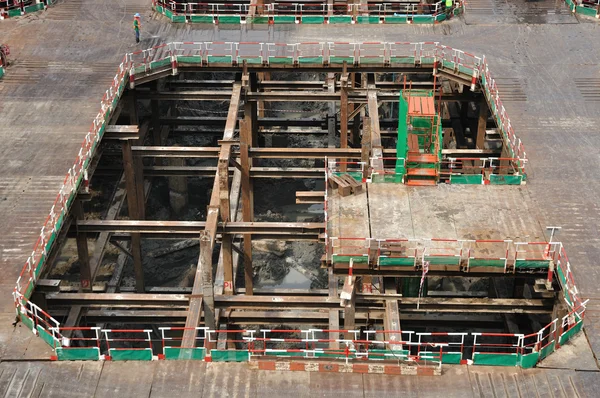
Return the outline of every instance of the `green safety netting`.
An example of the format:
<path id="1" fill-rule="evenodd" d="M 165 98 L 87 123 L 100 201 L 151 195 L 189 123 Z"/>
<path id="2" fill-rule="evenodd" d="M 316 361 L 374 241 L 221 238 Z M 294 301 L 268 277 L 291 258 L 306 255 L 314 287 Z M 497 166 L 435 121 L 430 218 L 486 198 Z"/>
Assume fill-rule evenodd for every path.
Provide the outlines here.
<path id="1" fill-rule="evenodd" d="M 539 352 L 534 352 L 534 353 L 522 355 L 520 357 L 520 366 L 523 368 L 534 368 L 537 363 L 539 359 Z"/>
<path id="2" fill-rule="evenodd" d="M 521 175 L 501 175 L 491 174 L 490 177 L 490 184 L 495 185 L 521 185 L 523 178 Z"/>
<path id="3" fill-rule="evenodd" d="M 450 177 L 450 184 L 455 184 L 480 185 L 483 184 L 483 175 L 481 174 L 465 175 L 456 175 L 452 174 Z"/>
<path id="4" fill-rule="evenodd" d="M 110 348 L 109 351 L 109 355 L 113 361 L 121 361 L 132 360 L 149 361 L 153 359 L 152 351 L 150 348 L 140 349 L 118 349 Z"/>
<path id="5" fill-rule="evenodd" d="M 539 360 L 542 360 L 555 351 L 556 346 L 556 342 L 553 341 L 553 342 L 542 348 L 539 353 Z"/>
<path id="6" fill-rule="evenodd" d="M 354 263 L 368 263 L 368 256 L 359 256 L 341 255 L 336 254 L 332 255 L 332 262 L 337 263 L 349 263 L 352 258 Z"/>
<path id="7" fill-rule="evenodd" d="M 52 347 L 57 347 L 61 345 L 59 341 L 55 338 L 53 336 L 50 332 L 46 331 L 42 326 L 38 325 L 37 326 L 37 330 L 38 334 L 46 343 Z"/>
<path id="8" fill-rule="evenodd" d="M 380 256 L 378 262 L 380 266 L 414 266 L 416 261 L 415 257 L 390 257 Z"/>
<path id="9" fill-rule="evenodd" d="M 301 19 L 301 23 L 304 24 L 323 24 L 324 22 L 324 16 L 302 16 Z"/>
<path id="10" fill-rule="evenodd" d="M 330 16 L 329 19 L 329 23 L 332 24 L 351 24 L 352 22 L 352 16 Z"/>
<path id="11" fill-rule="evenodd" d="M 296 17 L 294 16 L 287 16 L 283 15 L 281 16 L 274 16 L 273 19 L 274 24 L 294 24 L 296 21 Z"/>
<path id="12" fill-rule="evenodd" d="M 253 16 L 246 19 L 251 23 L 262 24 L 268 24 L 270 19 L 268 16 Z"/>
<path id="13" fill-rule="evenodd" d="M 560 345 L 564 345 L 567 342 L 576 334 L 580 331 L 583 325 L 583 321 L 581 320 L 577 322 L 575 326 L 574 326 L 570 329 L 560 335 L 559 342 Z"/>
<path id="14" fill-rule="evenodd" d="M 416 24 L 430 24 L 435 22 L 435 18 L 431 15 L 414 15 L 412 19 L 413 23 Z"/>
<path id="15" fill-rule="evenodd" d="M 522 260 L 518 259 L 516 260 L 515 261 L 515 268 L 520 269 L 541 269 L 548 268 L 550 263 L 550 260 Z"/>
<path id="16" fill-rule="evenodd" d="M 480 258 L 482 259 L 474 258 L 470 258 L 469 261 L 469 266 L 472 267 L 491 267 L 504 268 L 506 264 L 506 260 L 504 259 L 488 259 Z"/>
<path id="17" fill-rule="evenodd" d="M 595 17 L 597 13 L 597 11 L 595 8 L 591 8 L 582 6 L 577 6 L 576 8 L 576 12 L 581 14 L 593 17 Z"/>
<path id="18" fill-rule="evenodd" d="M 213 362 L 245 362 L 250 360 L 250 354 L 248 350 L 217 350 L 213 349 L 211 352 L 211 357 Z"/>
<path id="19" fill-rule="evenodd" d="M 421 277 L 402 277 L 402 295 L 406 297 L 418 297 L 421 286 Z M 427 296 L 428 290 L 427 280 L 425 280 L 422 287 L 421 296 L 423 297 Z"/>
<path id="20" fill-rule="evenodd" d="M 190 22 L 195 23 L 207 23 L 211 24 L 214 23 L 214 19 L 212 15 L 191 15 L 190 18 Z"/>
<path id="21" fill-rule="evenodd" d="M 502 366 L 516 366 L 519 362 L 519 355 L 515 353 L 513 354 L 501 354 L 483 353 L 479 353 L 475 352 L 473 356 L 473 363 L 477 365 Z"/>
<path id="22" fill-rule="evenodd" d="M 367 15 L 369 16 L 358 16 L 357 18 L 357 22 L 360 24 L 379 24 L 380 22 L 380 17 L 378 16 L 373 16 Z"/>
<path id="23" fill-rule="evenodd" d="M 219 23 L 226 24 L 239 24 L 241 21 L 241 17 L 239 16 L 218 16 L 217 18 Z"/>
<path id="24" fill-rule="evenodd" d="M 404 24 L 408 23 L 408 16 L 385 16 L 384 18 L 384 22 L 386 23 L 393 24 Z"/>
<path id="25" fill-rule="evenodd" d="M 164 355 L 166 360 L 203 360 L 205 357 L 206 349 L 197 347 L 193 348 L 169 347 L 164 347 Z"/>
<path id="26" fill-rule="evenodd" d="M 58 360 L 70 361 L 89 360 L 100 360 L 100 349 L 97 347 L 60 347 L 56 349 L 56 352 Z"/>

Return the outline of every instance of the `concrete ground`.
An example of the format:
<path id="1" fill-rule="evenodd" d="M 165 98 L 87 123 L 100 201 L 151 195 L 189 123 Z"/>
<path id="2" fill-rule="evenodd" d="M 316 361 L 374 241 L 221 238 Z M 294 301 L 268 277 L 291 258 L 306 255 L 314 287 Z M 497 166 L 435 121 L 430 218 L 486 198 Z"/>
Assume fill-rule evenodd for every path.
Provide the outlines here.
<path id="1" fill-rule="evenodd" d="M 516 133 L 523 140 L 530 160 L 528 183 L 524 188 L 538 208 L 540 226 L 563 226 L 558 239 L 563 241 L 573 266 L 581 296 L 592 299 L 587 310 L 584 347 L 589 343 L 596 357 L 600 352 L 600 270 L 595 264 L 599 257 L 600 181 L 595 174 L 600 164 L 600 116 L 600 43 L 597 39 L 600 27 L 596 20 L 570 15 L 559 0 L 536 2 L 488 0 L 470 0 L 466 15 L 436 26 L 356 25 L 317 25 L 237 26 L 172 25 L 164 18 L 152 14 L 148 0 L 63 0 L 45 12 L 0 22 L 0 41 L 11 45 L 13 63 L 0 83 L 0 357 L 0 392 L 5 396 L 112 396 L 185 395 L 181 390 L 209 396 L 280 396 L 293 394 L 330 395 L 351 394 L 389 396 L 410 394 L 417 396 L 447 395 L 474 396 L 597 396 L 600 374 L 595 370 L 578 371 L 587 367 L 579 357 L 555 365 L 561 368 L 528 370 L 472 367 L 446 367 L 446 375 L 436 379 L 411 377 L 254 373 L 238 365 L 171 363 L 48 363 L 37 360 L 49 358 L 49 348 L 21 326 L 13 327 L 14 310 L 11 295 L 13 285 L 36 239 L 69 166 L 73 163 L 82 141 L 99 107 L 100 98 L 109 84 L 124 53 L 170 41 L 238 41 L 297 42 L 323 40 L 356 42 L 371 41 L 435 41 L 479 55 L 485 54 L 494 76 L 498 78 L 500 91 Z M 131 22 L 134 12 L 143 14 L 142 43 L 135 46 Z"/>

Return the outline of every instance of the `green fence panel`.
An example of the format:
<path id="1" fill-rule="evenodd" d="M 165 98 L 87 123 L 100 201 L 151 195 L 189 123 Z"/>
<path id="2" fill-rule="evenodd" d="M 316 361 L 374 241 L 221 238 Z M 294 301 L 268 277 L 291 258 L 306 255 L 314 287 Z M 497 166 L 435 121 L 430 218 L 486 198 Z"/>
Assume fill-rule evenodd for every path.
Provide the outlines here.
<path id="1" fill-rule="evenodd" d="M 205 357 L 206 349 L 197 347 L 193 348 L 169 347 L 164 347 L 164 355 L 166 360 L 203 360 Z"/>
<path id="2" fill-rule="evenodd" d="M 442 62 L 441 66 L 446 68 L 453 69 L 455 68 L 455 63 L 451 61 L 446 60 L 442 60 Z"/>
<path id="3" fill-rule="evenodd" d="M 566 2 L 569 7 L 569 9 L 573 9 L 572 8 L 574 5 L 573 1 L 571 0 L 566 0 Z"/>
<path id="4" fill-rule="evenodd" d="M 368 15 L 370 16 L 358 16 L 357 18 L 357 22 L 360 24 L 379 24 L 380 22 L 380 17 L 378 16 L 372 16 Z"/>
<path id="5" fill-rule="evenodd" d="M 424 256 L 424 261 L 428 261 L 431 265 L 459 265 L 460 261 L 460 257 L 458 256 Z"/>
<path id="6" fill-rule="evenodd" d="M 351 258 L 352 258 L 354 263 L 367 263 L 368 261 L 368 257 L 366 256 L 358 256 L 340 255 L 334 254 L 332 257 L 332 262 L 343 263 L 349 263 Z"/>
<path id="7" fill-rule="evenodd" d="M 324 17 L 322 16 L 302 16 L 301 19 L 301 23 L 304 24 L 323 24 L 324 22 Z"/>
<path id="8" fill-rule="evenodd" d="M 0 78 L 2 78 L 4 74 L 4 68 L 2 67 L 0 67 Z"/>
<path id="9" fill-rule="evenodd" d="M 471 258 L 469 261 L 469 266 L 472 267 L 493 267 L 504 268 L 505 266 L 505 260 L 501 259 L 481 259 Z"/>
<path id="10" fill-rule="evenodd" d="M 583 323 L 583 321 L 579 321 L 576 325 L 567 331 L 561 334 L 559 340 L 560 345 L 564 345 L 567 342 L 576 334 L 581 330 Z"/>
<path id="11" fill-rule="evenodd" d="M 272 56 L 268 58 L 269 60 L 269 64 L 286 64 L 290 65 L 293 64 L 293 59 L 288 57 L 278 57 Z"/>
<path id="12" fill-rule="evenodd" d="M 11 9 L 13 10 L 8 10 L 8 14 L 9 18 L 11 17 L 20 16 L 21 14 L 21 10 L 19 9 Z"/>
<path id="13" fill-rule="evenodd" d="M 582 6 L 577 6 L 576 8 L 576 12 L 581 14 L 593 17 L 597 16 L 596 15 L 596 9 L 594 8 L 590 8 Z"/>
<path id="14" fill-rule="evenodd" d="M 359 60 L 360 64 L 383 64 L 384 62 L 384 58 L 382 57 L 360 57 Z"/>
<path id="15" fill-rule="evenodd" d="M 323 58 L 322 56 L 318 56 L 316 57 L 298 57 L 298 60 L 299 64 L 317 64 L 322 65 L 323 63 Z"/>
<path id="16" fill-rule="evenodd" d="M 38 334 L 46 343 L 52 347 L 56 347 L 60 346 L 60 342 L 56 339 L 47 331 L 41 326 L 37 324 L 37 330 Z"/>
<path id="17" fill-rule="evenodd" d="M 230 66 L 232 63 L 232 56 L 215 56 L 210 55 L 207 57 L 209 65 L 210 64 L 219 63 L 229 64 Z"/>
<path id="18" fill-rule="evenodd" d="M 335 172 L 337 173 L 333 173 L 337 176 L 348 175 L 358 182 L 361 182 L 362 180 L 362 173 L 360 172 Z"/>
<path id="19" fill-rule="evenodd" d="M 497 175 L 494 174 L 490 175 L 490 184 L 495 185 L 521 185 L 523 176 L 519 175 Z"/>
<path id="20" fill-rule="evenodd" d="M 541 349 L 539 353 L 539 360 L 541 361 L 553 352 L 554 352 L 556 345 L 556 344 L 553 340 L 553 342 Z"/>
<path id="21" fill-rule="evenodd" d="M 165 11 L 164 15 L 170 19 L 172 19 L 173 15 L 173 12 L 171 10 L 167 9 L 165 9 Z"/>
<path id="22" fill-rule="evenodd" d="M 171 60 L 170 58 L 166 58 L 158 61 L 151 62 L 150 65 L 150 69 L 153 69 L 171 65 Z"/>
<path id="23" fill-rule="evenodd" d="M 519 361 L 519 355 L 515 354 L 500 354 L 478 353 L 474 353 L 473 359 L 473 363 L 477 365 L 505 366 L 516 366 Z"/>
<path id="24" fill-rule="evenodd" d="M 41 10 L 43 10 L 44 6 L 43 3 L 39 3 L 41 4 L 37 4 L 25 7 L 24 9 L 25 13 L 29 13 Z"/>
<path id="25" fill-rule="evenodd" d="M 515 268 L 519 269 L 520 268 L 537 269 L 544 268 L 548 268 L 549 266 L 550 260 L 516 260 L 515 263 Z"/>
<path id="26" fill-rule="evenodd" d="M 413 267 L 415 264 L 415 258 L 407 257 L 409 258 L 391 257 L 379 257 L 379 265 L 382 266 L 408 266 Z"/>
<path id="27" fill-rule="evenodd" d="M 408 23 L 408 17 L 406 16 L 386 16 L 384 19 L 384 23 L 395 24 L 404 24 Z"/>
<path id="28" fill-rule="evenodd" d="M 270 351 L 264 354 L 268 356 L 285 357 L 305 357 L 307 353 L 303 352 L 295 351 L 290 352 L 282 350 L 283 351 Z"/>
<path id="29" fill-rule="evenodd" d="M 534 353 L 523 355 L 521 355 L 520 362 L 520 366 L 523 368 L 533 368 L 537 364 L 539 357 L 539 352 L 534 352 Z"/>
<path id="30" fill-rule="evenodd" d="M 415 61 L 415 57 L 391 57 L 390 60 L 391 64 L 409 64 L 414 65 Z"/>
<path id="31" fill-rule="evenodd" d="M 391 174 L 381 175 L 377 174 L 372 176 L 372 181 L 370 182 L 377 183 L 401 183 L 403 179 L 403 175 L 401 174 Z"/>
<path id="32" fill-rule="evenodd" d="M 238 64 L 242 65 L 245 60 L 247 64 L 251 64 L 260 65 L 262 64 L 262 58 L 260 57 L 250 57 L 238 56 L 237 59 Z"/>
<path id="33" fill-rule="evenodd" d="M 280 16 L 274 16 L 273 18 L 274 24 L 294 24 L 296 21 L 296 17 L 294 16 L 288 16 L 282 15 Z"/>
<path id="34" fill-rule="evenodd" d="M 266 16 L 255 16 L 253 17 L 247 18 L 247 21 L 251 23 L 262 24 L 268 24 L 270 20 L 270 17 Z"/>
<path id="35" fill-rule="evenodd" d="M 149 347 L 144 349 L 109 349 L 109 354 L 113 361 L 125 361 L 129 360 L 150 361 L 152 360 L 152 351 Z"/>
<path id="36" fill-rule="evenodd" d="M 162 14 L 164 10 L 162 6 L 158 5 L 155 7 L 155 11 Z"/>
<path id="37" fill-rule="evenodd" d="M 446 15 L 445 13 L 441 13 L 439 14 L 435 17 L 435 21 L 440 22 L 446 19 Z"/>
<path id="38" fill-rule="evenodd" d="M 244 362 L 249 361 L 250 355 L 249 350 L 217 350 L 213 349 L 211 352 L 212 362 Z"/>
<path id="39" fill-rule="evenodd" d="M 330 24 L 351 24 L 352 22 L 352 16 L 349 16 L 343 15 L 341 16 L 330 16 L 329 19 L 328 18 Z"/>
<path id="40" fill-rule="evenodd" d="M 342 64 L 345 62 L 348 64 L 353 65 L 354 63 L 354 57 L 350 56 L 331 56 L 330 59 L 330 64 Z"/>
<path id="41" fill-rule="evenodd" d="M 60 347 L 56 349 L 57 357 L 59 361 L 72 361 L 87 360 L 91 360 L 95 361 L 100 359 L 100 351 L 98 347 L 80 347 L 64 348 Z"/>
<path id="42" fill-rule="evenodd" d="M 186 21 L 186 16 L 184 15 L 173 15 L 171 19 L 172 22 L 179 23 L 185 23 Z"/>
<path id="43" fill-rule="evenodd" d="M 429 24 L 434 23 L 435 20 L 433 16 L 431 15 L 414 15 L 412 19 L 413 23 L 416 24 Z"/>
<path id="44" fill-rule="evenodd" d="M 21 321 L 28 329 L 33 330 L 35 326 L 35 325 L 33 320 L 22 313 L 20 313 L 20 317 Z"/>
<path id="45" fill-rule="evenodd" d="M 450 178 L 450 184 L 454 184 L 480 185 L 483 184 L 483 175 L 479 174 L 474 174 L 472 175 L 451 175 Z"/>
<path id="46" fill-rule="evenodd" d="M 136 75 L 140 73 L 144 73 L 146 70 L 146 68 L 143 64 L 142 66 L 134 67 L 134 75 Z"/>
<path id="47" fill-rule="evenodd" d="M 445 364 L 460 364 L 460 362 L 462 358 L 462 353 L 443 353 L 442 356 L 442 363 Z"/>
<path id="48" fill-rule="evenodd" d="M 218 22 L 224 24 L 240 24 L 241 21 L 241 17 L 239 16 L 218 16 Z"/>
<path id="49" fill-rule="evenodd" d="M 202 63 L 202 57 L 200 56 L 177 56 L 177 61 L 181 63 L 200 64 Z"/>
<path id="50" fill-rule="evenodd" d="M 190 18 L 190 22 L 195 23 L 206 23 L 213 24 L 214 22 L 214 17 L 211 15 L 191 15 Z"/>

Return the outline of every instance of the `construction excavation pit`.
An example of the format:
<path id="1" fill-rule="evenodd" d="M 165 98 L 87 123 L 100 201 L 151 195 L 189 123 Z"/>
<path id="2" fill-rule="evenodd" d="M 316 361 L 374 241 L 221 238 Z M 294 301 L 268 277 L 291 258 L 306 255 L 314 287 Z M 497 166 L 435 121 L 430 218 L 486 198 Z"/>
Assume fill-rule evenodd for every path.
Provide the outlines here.
<path id="1" fill-rule="evenodd" d="M 100 138 L 87 140 L 89 155 L 79 173 L 73 171 L 73 194 L 54 215 L 61 220 L 48 239 L 43 268 L 30 265 L 31 279 L 21 278 L 14 293 L 20 318 L 56 349 L 56 359 L 198 359 L 225 361 L 267 360 L 316 359 L 352 364 L 370 360 L 440 371 L 442 362 L 532 367 L 580 330 L 585 306 L 577 296 L 563 244 L 554 240 L 555 229 L 540 224 L 535 205 L 525 189 L 527 156 L 510 123 L 484 59 L 434 43 L 309 43 L 290 45 L 239 43 L 174 43 L 127 56 L 103 102 L 104 116 L 93 125 Z"/>

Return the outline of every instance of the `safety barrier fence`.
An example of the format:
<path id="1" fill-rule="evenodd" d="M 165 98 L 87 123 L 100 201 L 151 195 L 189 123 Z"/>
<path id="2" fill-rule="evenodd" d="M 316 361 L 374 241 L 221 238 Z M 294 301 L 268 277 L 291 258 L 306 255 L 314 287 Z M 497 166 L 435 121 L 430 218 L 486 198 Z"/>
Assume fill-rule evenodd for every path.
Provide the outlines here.
<path id="1" fill-rule="evenodd" d="M 136 76 L 166 69 L 176 75 L 178 62 L 211 62 L 209 56 L 219 57 L 219 53 L 236 50 L 238 55 L 242 43 L 205 42 L 201 43 L 170 43 L 147 50 L 126 54 L 119 66 L 111 84 L 101 100 L 100 109 L 85 138 L 74 164 L 69 170 L 41 230 L 31 254 L 25 262 L 13 292 L 17 317 L 30 329 L 56 350 L 58 359 L 101 359 L 107 356 L 115 358 L 129 358 L 124 352 L 133 346 L 135 353 L 130 354 L 140 359 L 148 359 L 150 352 L 158 349 L 149 330 L 121 330 L 89 328 L 63 328 L 58 321 L 28 300 L 70 206 L 79 188 L 87 179 L 87 168 L 96 148 L 102 137 L 107 123 L 127 83 L 134 85 Z M 280 56 L 291 58 L 293 63 L 305 59 L 307 64 L 335 62 L 336 57 L 351 57 L 357 63 L 368 57 L 383 57 L 384 62 L 400 64 L 412 63 L 421 65 L 431 63 L 441 68 L 448 67 L 476 75 L 483 69 L 481 81 L 485 86 L 489 97 L 493 91 L 488 87 L 491 80 L 485 61 L 479 65 L 476 57 L 470 65 L 467 53 L 429 42 L 431 43 L 303 43 L 287 45 L 265 44 L 258 47 L 267 63 Z M 561 244 L 553 242 L 560 245 L 559 249 L 548 250 L 556 260 L 554 272 L 561 284 L 571 312 L 561 321 L 559 329 L 563 329 L 553 347 L 565 342 L 581 329 L 585 311 L 585 303 L 579 298 L 568 259 Z M 473 260 L 479 258 L 473 247 L 463 248 L 460 254 L 462 260 L 467 252 L 467 264 L 473 268 Z M 162 342 L 163 348 L 174 347 L 174 340 L 166 333 Z M 442 49 L 447 63 L 437 65 L 436 59 L 442 56 Z M 200 353 L 186 352 L 183 356 L 197 358 Z M 425 256 L 417 251 L 413 257 L 422 261 Z M 509 127 L 510 123 L 503 110 L 502 118 Z M 234 60 L 231 54 L 225 59 L 232 65 Z M 374 248 L 376 253 L 380 253 L 378 242 Z M 522 147 L 520 141 L 514 140 L 518 148 Z M 481 344 L 486 336 L 477 337 Z M 327 242 L 329 247 L 332 238 L 328 237 Z M 204 331 L 202 336 L 207 336 L 209 331 Z M 152 354 L 152 360 L 159 356 Z M 496 260 L 503 260 L 500 255 Z"/>
<path id="2" fill-rule="evenodd" d="M 458 15 L 464 11 L 464 1 L 456 0 L 450 9 L 445 8 L 445 1 L 440 1 L 434 4 L 422 5 L 415 3 L 352 4 L 342 3 L 272 3 L 264 5 L 188 2 L 181 2 L 153 0 L 153 9 L 169 18 L 173 22 L 186 23 L 241 24 L 245 23 L 270 24 L 378 24 L 382 23 L 393 24 L 431 24 L 440 22 L 454 15 Z"/>
<path id="3" fill-rule="evenodd" d="M 407 271 L 417 270 L 427 261 L 431 268 L 441 264 L 445 267 L 456 266 L 460 271 L 468 272 L 476 268 L 480 270 L 486 269 L 491 272 L 511 273 L 536 271 L 547 272 L 551 282 L 562 245 L 558 242 L 515 242 L 511 240 L 468 240 L 446 239 L 387 239 L 328 236 L 327 249 L 332 263 L 349 263 L 351 258 L 355 264 L 366 263 L 379 267 L 406 267 Z"/>
<path id="4" fill-rule="evenodd" d="M 160 327 L 160 336 L 150 329 L 101 329 L 97 327 L 48 328 L 53 337 L 52 344 L 56 352 L 55 360 L 201 360 L 215 362 L 245 362 L 264 357 L 341 360 L 347 362 L 388 360 L 420 364 L 464 364 L 532 367 L 568 341 L 576 333 L 581 329 L 581 321 L 570 323 L 566 320 L 561 334 L 557 333 L 558 318 L 534 334 L 444 332 L 427 332 L 376 330 L 281 329 L 210 330 L 202 327 L 196 328 L 196 344 L 192 347 L 181 347 L 183 327 Z M 583 317 L 584 308 L 577 315 Z"/>
<path id="5" fill-rule="evenodd" d="M 572 12 L 600 19 L 600 0 L 585 0 L 581 1 L 573 0 L 565 0 L 567 5 Z"/>
<path id="6" fill-rule="evenodd" d="M 0 20 L 13 17 L 20 16 L 37 11 L 46 9 L 50 5 L 54 3 L 54 0 L 0 0 Z"/>
<path id="7" fill-rule="evenodd" d="M 509 158 L 516 159 L 513 163 L 520 172 L 524 182 L 526 179 L 526 174 L 524 170 L 527 160 L 527 156 L 522 141 L 516 136 L 505 109 L 500 98 L 496 82 L 491 76 L 487 63 L 484 56 L 480 69 L 479 74 L 486 98 L 491 110 L 493 116 L 504 141 L 508 146 Z"/>
<path id="8" fill-rule="evenodd" d="M 478 57 L 472 58 L 467 53 L 432 42 L 409 43 L 405 42 L 371 42 L 361 43 L 339 42 L 266 43 L 255 42 L 174 42 L 135 52 L 130 54 L 134 67 L 134 74 L 147 73 L 151 70 L 177 63 L 197 64 L 201 66 L 228 66 L 241 65 L 244 61 L 248 64 L 258 64 L 267 66 L 288 65 L 341 65 L 345 62 L 349 65 L 361 65 L 378 64 L 386 66 L 405 65 L 438 66 L 465 75 L 469 80 L 474 74 L 478 74 L 482 64 L 482 59 Z M 442 55 L 450 59 L 442 64 L 441 59 Z"/>

